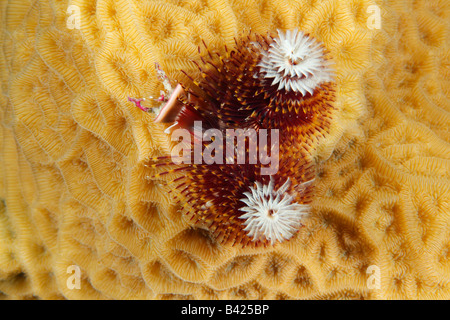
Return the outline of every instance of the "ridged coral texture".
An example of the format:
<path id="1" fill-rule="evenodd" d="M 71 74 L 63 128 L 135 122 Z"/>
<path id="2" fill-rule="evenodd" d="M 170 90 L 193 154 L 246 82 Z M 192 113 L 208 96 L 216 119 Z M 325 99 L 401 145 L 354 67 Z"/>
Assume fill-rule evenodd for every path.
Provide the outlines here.
<path id="1" fill-rule="evenodd" d="M 450 7 L 447 0 L 390 1 L 362 0 L 165 0 L 102 0 L 44 1 L 10 0 L 1 2 L 0 65 L 1 78 L 0 119 L 0 298 L 25 299 L 336 299 L 381 299 L 388 298 L 450 299 Z M 235 39 L 251 31 L 257 34 L 297 28 L 322 42 L 333 58 L 336 75 L 336 112 L 328 135 L 312 150 L 316 169 L 316 187 L 310 213 L 301 230 L 288 241 L 271 246 L 243 248 L 217 242 L 208 229 L 193 226 L 170 196 L 169 177 L 154 178 L 156 171 L 146 166 L 151 158 L 170 154 L 170 137 L 164 131 L 167 125 L 153 123 L 154 116 L 137 109 L 126 97 L 158 96 L 163 86 L 156 76 L 155 61 L 174 81 L 187 81 L 183 71 L 195 77 L 198 70 L 193 62 L 205 51 L 197 51 L 203 40 L 210 50 L 233 47 Z M 70 285 L 74 268 L 80 272 L 80 290 Z"/>

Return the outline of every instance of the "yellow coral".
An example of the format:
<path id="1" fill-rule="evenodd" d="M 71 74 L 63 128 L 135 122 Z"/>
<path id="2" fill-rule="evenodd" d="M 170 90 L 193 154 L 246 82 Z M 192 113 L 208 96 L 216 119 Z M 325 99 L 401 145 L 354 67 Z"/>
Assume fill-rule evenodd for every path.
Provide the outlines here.
<path id="1" fill-rule="evenodd" d="M 1 86 L 0 105 L 0 298 L 143 299 L 185 298 L 257 299 L 272 298 L 450 298 L 450 55 L 449 34 L 450 8 L 446 1 L 433 0 L 384 2 L 359 0 L 346 1 L 270 0 L 249 1 L 215 0 L 155 1 L 119 0 L 32 1 L 12 0 L 3 3 L 0 57 Z M 242 249 L 217 243 L 207 230 L 196 228 L 183 218 L 168 194 L 169 187 L 162 181 L 149 178 L 156 172 L 145 165 L 149 158 L 168 153 L 170 143 L 162 125 L 154 124 L 151 117 L 135 108 L 125 97 L 157 95 L 162 86 L 156 78 L 154 63 L 158 62 L 173 79 L 184 80 L 181 71 L 196 72 L 191 59 L 197 57 L 202 40 L 212 49 L 233 45 L 234 38 L 251 30 L 258 33 L 298 27 L 323 41 L 337 63 L 337 115 L 328 139 L 321 141 L 313 155 L 317 164 L 317 189 L 310 219 L 294 238 L 275 247 Z M 67 284 L 69 266 L 80 267 L 81 290 L 72 290 Z M 381 29 L 368 27 L 376 8 L 381 10 Z M 80 29 L 69 29 L 68 15 L 80 12 Z M 380 275 L 380 285 L 373 287 L 371 269 Z"/>

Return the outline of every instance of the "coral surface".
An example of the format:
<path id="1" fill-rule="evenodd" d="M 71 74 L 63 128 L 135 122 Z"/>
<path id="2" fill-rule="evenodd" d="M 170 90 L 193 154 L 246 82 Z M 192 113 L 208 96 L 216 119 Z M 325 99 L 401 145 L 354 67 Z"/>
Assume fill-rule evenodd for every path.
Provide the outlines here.
<path id="1" fill-rule="evenodd" d="M 81 299 L 311 299 L 450 298 L 450 7 L 447 0 L 387 1 L 339 0 L 102 0 L 44 1 L 10 0 L 1 2 L 0 65 L 1 78 L 0 117 L 0 298 Z M 323 42 L 335 62 L 336 76 L 337 112 L 328 137 L 320 141 L 313 153 L 317 171 L 312 211 L 303 228 L 288 241 L 264 248 L 243 248 L 218 243 L 208 230 L 194 227 L 170 196 L 166 178 L 152 178 L 156 172 L 147 166 L 150 158 L 170 153 L 170 137 L 164 133 L 165 125 L 153 123 L 153 117 L 136 108 L 126 97 L 157 96 L 163 88 L 155 73 L 155 61 L 176 81 L 187 80 L 181 69 L 195 77 L 198 48 L 204 41 L 210 49 L 233 46 L 234 38 L 251 30 L 257 33 L 298 28 Z M 74 268 L 80 272 L 80 289 L 71 285 Z"/>

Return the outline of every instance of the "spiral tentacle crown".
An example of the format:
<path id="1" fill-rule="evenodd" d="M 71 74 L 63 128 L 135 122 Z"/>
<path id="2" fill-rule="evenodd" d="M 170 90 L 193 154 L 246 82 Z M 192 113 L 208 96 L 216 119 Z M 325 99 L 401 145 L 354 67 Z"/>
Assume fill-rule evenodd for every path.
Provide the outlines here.
<path id="1" fill-rule="evenodd" d="M 309 206 L 293 202 L 294 197 L 288 194 L 287 190 L 290 185 L 290 179 L 289 177 L 280 189 L 274 191 L 274 182 L 272 177 L 268 185 L 262 185 L 258 180 L 256 183 L 256 188 L 250 187 L 250 192 L 244 192 L 245 198 L 240 200 L 247 205 L 239 209 L 247 213 L 238 218 L 245 220 L 244 225 L 246 226 L 244 230 L 248 232 L 248 236 L 253 237 L 253 239 L 267 239 L 272 245 L 277 241 L 281 242 L 290 238 L 296 233 L 301 224 L 301 220 L 309 211 Z"/>
<path id="2" fill-rule="evenodd" d="M 316 87 L 322 83 L 332 81 L 333 75 L 333 71 L 331 68 L 331 61 L 324 58 L 324 52 L 321 44 L 312 38 L 308 37 L 302 32 L 296 29 L 292 31 L 289 30 L 285 33 L 278 31 L 278 37 L 272 42 L 268 51 L 262 51 L 262 57 L 261 61 L 258 65 L 265 78 L 273 78 L 271 85 L 278 85 L 278 90 L 301 92 L 304 96 L 307 92 L 312 95 Z M 254 43 L 258 46 L 260 44 Z"/>

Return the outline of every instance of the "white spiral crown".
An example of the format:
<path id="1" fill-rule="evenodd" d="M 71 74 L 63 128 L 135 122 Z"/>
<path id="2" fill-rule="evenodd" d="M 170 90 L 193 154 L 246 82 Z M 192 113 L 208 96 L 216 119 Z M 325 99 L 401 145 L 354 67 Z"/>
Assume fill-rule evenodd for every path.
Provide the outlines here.
<path id="1" fill-rule="evenodd" d="M 259 182 L 256 182 L 256 188 L 250 187 L 251 192 L 244 192 L 246 198 L 239 200 L 247 204 L 239 210 L 247 212 L 238 218 L 245 219 L 244 225 L 246 226 L 244 229 L 253 241 L 262 240 L 269 240 L 272 245 L 277 241 L 281 242 L 291 238 L 298 230 L 301 225 L 301 219 L 309 213 L 310 206 L 293 202 L 293 197 L 286 192 L 291 183 L 289 177 L 279 190 L 274 190 L 274 181 L 272 176 L 268 185 L 263 185 Z"/>
<path id="2" fill-rule="evenodd" d="M 296 29 L 283 32 L 278 29 L 278 35 L 271 44 L 269 50 L 262 50 L 262 58 L 258 65 L 260 68 L 260 72 L 264 74 L 264 79 L 273 79 L 271 85 L 278 85 L 278 90 L 282 90 L 300 92 L 304 96 L 307 92 L 312 95 L 316 87 L 322 83 L 332 81 L 334 76 L 333 71 L 330 67 L 331 62 L 324 57 L 324 52 L 321 43 L 309 37 L 302 32 Z"/>

